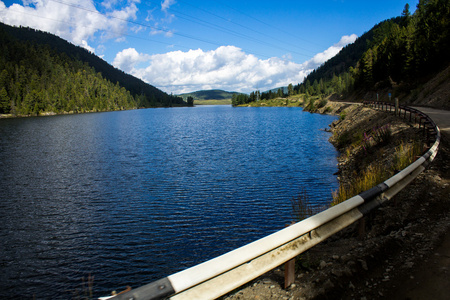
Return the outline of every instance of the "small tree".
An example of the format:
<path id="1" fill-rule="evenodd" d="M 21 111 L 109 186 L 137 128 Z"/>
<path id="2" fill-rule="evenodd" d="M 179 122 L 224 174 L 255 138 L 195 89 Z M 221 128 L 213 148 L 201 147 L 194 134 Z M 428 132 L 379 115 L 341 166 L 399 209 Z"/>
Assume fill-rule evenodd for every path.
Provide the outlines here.
<path id="1" fill-rule="evenodd" d="M 288 86 L 288 95 L 291 96 L 294 94 L 294 88 L 291 82 Z"/>
<path id="2" fill-rule="evenodd" d="M 404 7 L 404 9 L 402 13 L 402 16 L 406 18 L 410 17 L 410 13 L 409 9 L 410 7 L 408 3 L 406 3 Z"/>
<path id="3" fill-rule="evenodd" d="M 192 96 L 188 96 L 190 97 L 187 97 L 187 102 L 188 106 L 194 106 L 194 98 Z"/>

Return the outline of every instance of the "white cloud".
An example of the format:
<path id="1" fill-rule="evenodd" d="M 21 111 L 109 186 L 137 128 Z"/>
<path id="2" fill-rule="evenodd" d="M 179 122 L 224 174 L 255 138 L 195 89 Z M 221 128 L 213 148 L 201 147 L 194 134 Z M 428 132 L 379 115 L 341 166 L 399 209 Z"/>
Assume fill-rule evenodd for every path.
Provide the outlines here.
<path id="1" fill-rule="evenodd" d="M 149 56 L 144 54 L 140 54 L 133 48 L 128 48 L 118 53 L 115 58 L 113 62 L 113 65 L 118 68 L 119 68 L 125 72 L 131 72 L 134 70 L 135 66 L 141 62 L 149 60 Z"/>
<path id="2" fill-rule="evenodd" d="M 315 69 L 337 54 L 338 54 L 340 50 L 348 44 L 353 43 L 357 38 L 357 34 L 353 34 L 349 36 L 343 36 L 340 40 L 340 41 L 323 52 L 317 54 L 311 59 L 304 63 L 304 67 L 307 69 L 313 70 Z"/>
<path id="3" fill-rule="evenodd" d="M 176 1 L 174 0 L 163 0 L 165 1 L 161 2 L 161 10 L 163 11 L 167 11 L 170 7 L 172 5 L 176 3 Z"/>
<path id="4" fill-rule="evenodd" d="M 6 7 L 4 3 L 0 1 L 0 21 L 10 25 L 21 26 L 27 26 L 55 34 L 87 49 L 93 51 L 94 49 L 88 45 L 88 41 L 93 38 L 95 34 L 104 30 L 115 33 L 110 33 L 106 34 L 102 32 L 102 38 L 119 38 L 127 29 L 125 20 L 136 18 L 137 8 L 134 1 L 129 1 L 126 7 L 116 10 L 112 10 L 105 14 L 99 14 L 92 0 L 79 0 L 76 5 L 84 8 L 82 9 L 56 2 L 47 0 L 29 0 L 23 2 L 23 5 L 16 4 Z M 102 5 L 110 10 L 116 2 L 116 0 L 102 2 Z"/>
<path id="5" fill-rule="evenodd" d="M 283 59 L 274 57 L 265 60 L 259 59 L 254 55 L 245 53 L 241 49 L 234 46 L 222 46 L 214 50 L 206 51 L 199 49 L 185 52 L 179 51 L 174 51 L 162 54 L 149 55 L 137 52 L 134 48 L 125 49 L 117 54 L 113 65 L 167 92 L 172 92 L 176 94 L 198 90 L 216 88 L 231 91 L 245 92 L 247 93 L 257 89 L 263 91 L 277 87 L 286 86 L 290 83 L 296 84 L 303 81 L 304 77 L 314 69 L 339 52 L 347 43 L 352 42 L 356 39 L 356 35 L 342 37 L 340 41 L 323 52 L 316 55 L 311 59 L 301 64 L 290 61 L 288 56 Z"/>

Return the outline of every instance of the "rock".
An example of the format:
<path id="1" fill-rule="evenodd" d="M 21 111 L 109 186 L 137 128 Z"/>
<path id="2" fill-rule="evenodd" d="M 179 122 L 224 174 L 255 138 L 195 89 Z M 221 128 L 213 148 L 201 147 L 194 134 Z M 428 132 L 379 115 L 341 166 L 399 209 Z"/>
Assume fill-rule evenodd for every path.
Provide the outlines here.
<path id="1" fill-rule="evenodd" d="M 351 256 L 347 254 L 346 255 L 342 255 L 340 258 L 341 262 L 345 263 L 346 262 L 350 259 Z"/>
<path id="2" fill-rule="evenodd" d="M 347 276 L 351 276 L 352 274 L 352 272 L 350 268 L 346 266 L 345 265 L 342 269 L 342 273 Z"/>
<path id="3" fill-rule="evenodd" d="M 334 288 L 335 285 L 332 283 L 330 279 L 329 279 L 323 284 L 323 288 L 326 290 Z"/>
<path id="4" fill-rule="evenodd" d="M 341 277 L 342 275 L 342 270 L 333 268 L 334 269 L 330 272 L 337 277 Z"/>
<path id="5" fill-rule="evenodd" d="M 366 261 L 361 259 L 360 259 L 357 261 L 361 263 L 361 267 L 365 270 L 368 271 L 368 267 Z"/>

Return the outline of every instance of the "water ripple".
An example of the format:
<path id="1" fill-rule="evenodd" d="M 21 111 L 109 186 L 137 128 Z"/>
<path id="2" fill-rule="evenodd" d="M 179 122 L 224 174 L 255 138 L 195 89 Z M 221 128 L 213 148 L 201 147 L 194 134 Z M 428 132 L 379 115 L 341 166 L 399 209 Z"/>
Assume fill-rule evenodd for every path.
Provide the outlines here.
<path id="1" fill-rule="evenodd" d="M 280 229 L 291 221 L 291 199 L 304 190 L 309 193 L 316 206 L 323 206 L 331 200 L 331 190 L 336 189 L 336 152 L 327 141 L 329 134 L 318 130 L 326 127 L 335 117 L 310 114 L 295 108 L 238 108 L 212 107 L 157 109 L 52 117 L 0 120 L 0 190 L 1 253 L 0 298 L 45 298 L 68 299 L 81 288 L 83 276 L 95 275 L 94 290 L 97 297 L 128 285 L 138 286 L 214 257 Z"/>

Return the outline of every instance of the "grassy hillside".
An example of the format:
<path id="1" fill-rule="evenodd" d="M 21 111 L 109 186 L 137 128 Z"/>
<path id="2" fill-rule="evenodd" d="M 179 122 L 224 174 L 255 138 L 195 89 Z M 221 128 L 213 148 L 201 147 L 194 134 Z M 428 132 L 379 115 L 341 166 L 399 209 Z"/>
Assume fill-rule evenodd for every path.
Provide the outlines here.
<path id="1" fill-rule="evenodd" d="M 217 90 L 204 90 L 188 93 L 177 95 L 183 98 L 185 101 L 188 97 L 192 97 L 194 100 L 228 100 L 232 98 L 233 94 L 239 94 L 236 92 L 228 92 L 223 90 L 219 90 L 215 89 Z"/>
<path id="2" fill-rule="evenodd" d="M 231 99 L 223 99 L 219 100 L 194 100 L 194 105 L 230 105 L 231 103 Z"/>

